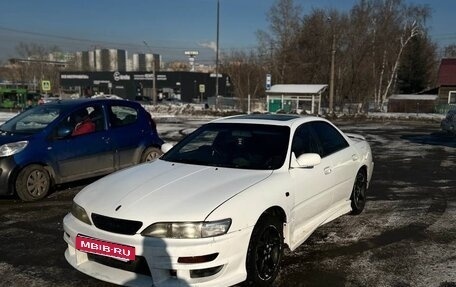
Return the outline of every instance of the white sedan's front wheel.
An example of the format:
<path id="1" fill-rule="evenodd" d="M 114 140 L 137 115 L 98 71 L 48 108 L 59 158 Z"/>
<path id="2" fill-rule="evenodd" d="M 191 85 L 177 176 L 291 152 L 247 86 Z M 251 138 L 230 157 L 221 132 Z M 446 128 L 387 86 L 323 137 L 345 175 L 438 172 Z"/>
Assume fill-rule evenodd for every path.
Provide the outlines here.
<path id="1" fill-rule="evenodd" d="M 256 286 L 270 286 L 277 276 L 278 273 L 283 252 L 283 235 L 282 222 L 276 217 L 267 215 L 260 218 L 253 230 L 249 245 L 246 264 L 247 272 L 247 285 Z"/>

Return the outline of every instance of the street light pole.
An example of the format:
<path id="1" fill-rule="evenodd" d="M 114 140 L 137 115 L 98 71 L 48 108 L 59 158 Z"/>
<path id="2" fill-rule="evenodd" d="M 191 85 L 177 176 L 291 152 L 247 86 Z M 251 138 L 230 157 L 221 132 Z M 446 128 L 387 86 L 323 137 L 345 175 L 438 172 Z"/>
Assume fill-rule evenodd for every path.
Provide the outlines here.
<path id="1" fill-rule="evenodd" d="M 149 52 L 152 54 L 152 71 L 153 75 L 152 84 L 153 85 L 152 90 L 152 101 L 153 105 L 156 105 L 157 101 L 156 84 L 156 76 L 155 61 L 155 57 L 152 50 L 146 41 L 143 41 L 144 45 L 148 48 Z"/>

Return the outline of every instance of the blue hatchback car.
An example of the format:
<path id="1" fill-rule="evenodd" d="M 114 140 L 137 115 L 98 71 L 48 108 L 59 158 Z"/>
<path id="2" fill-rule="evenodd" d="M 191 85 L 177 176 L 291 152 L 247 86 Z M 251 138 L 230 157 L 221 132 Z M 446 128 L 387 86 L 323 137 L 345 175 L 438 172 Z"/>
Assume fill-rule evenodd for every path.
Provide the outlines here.
<path id="1" fill-rule="evenodd" d="M 78 100 L 59 101 L 38 106 L 20 113 L 0 126 L 0 194 L 9 195 L 16 193 L 23 201 L 32 201 L 40 199 L 46 196 L 53 185 L 107 174 L 126 167 L 142 162 L 154 160 L 162 154 L 160 147 L 164 142 L 158 135 L 155 124 L 151 116 L 139 103 L 123 100 L 101 99 L 82 99 Z"/>

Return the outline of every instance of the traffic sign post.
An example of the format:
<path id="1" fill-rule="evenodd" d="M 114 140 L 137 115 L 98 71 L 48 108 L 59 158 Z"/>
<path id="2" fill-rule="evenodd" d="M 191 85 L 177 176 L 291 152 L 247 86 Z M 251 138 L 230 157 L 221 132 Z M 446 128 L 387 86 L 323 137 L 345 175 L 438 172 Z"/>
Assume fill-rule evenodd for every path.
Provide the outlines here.
<path id="1" fill-rule="evenodd" d="M 270 90 L 271 88 L 272 78 L 271 74 L 267 74 L 266 77 L 266 90 Z"/>
<path id="2" fill-rule="evenodd" d="M 205 86 L 204 84 L 200 84 L 199 87 L 199 91 L 201 95 L 201 99 L 200 101 L 202 104 L 203 100 L 203 95 L 205 92 Z"/>

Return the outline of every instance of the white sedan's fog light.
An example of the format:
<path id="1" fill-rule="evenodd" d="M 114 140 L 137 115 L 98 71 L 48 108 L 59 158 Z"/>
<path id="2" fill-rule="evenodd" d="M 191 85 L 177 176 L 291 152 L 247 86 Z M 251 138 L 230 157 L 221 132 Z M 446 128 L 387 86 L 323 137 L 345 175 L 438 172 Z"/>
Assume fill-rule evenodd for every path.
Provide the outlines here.
<path id="1" fill-rule="evenodd" d="M 223 265 L 219 266 L 210 268 L 194 270 L 190 270 L 190 277 L 193 278 L 197 278 L 208 277 L 216 274 L 221 271 L 221 270 L 223 267 Z"/>
<path id="2" fill-rule="evenodd" d="M 203 263 L 212 261 L 216 259 L 218 255 L 218 253 L 215 253 L 211 254 L 200 256 L 183 257 L 179 257 L 178 259 L 178 263 L 194 264 L 197 263 Z"/>

